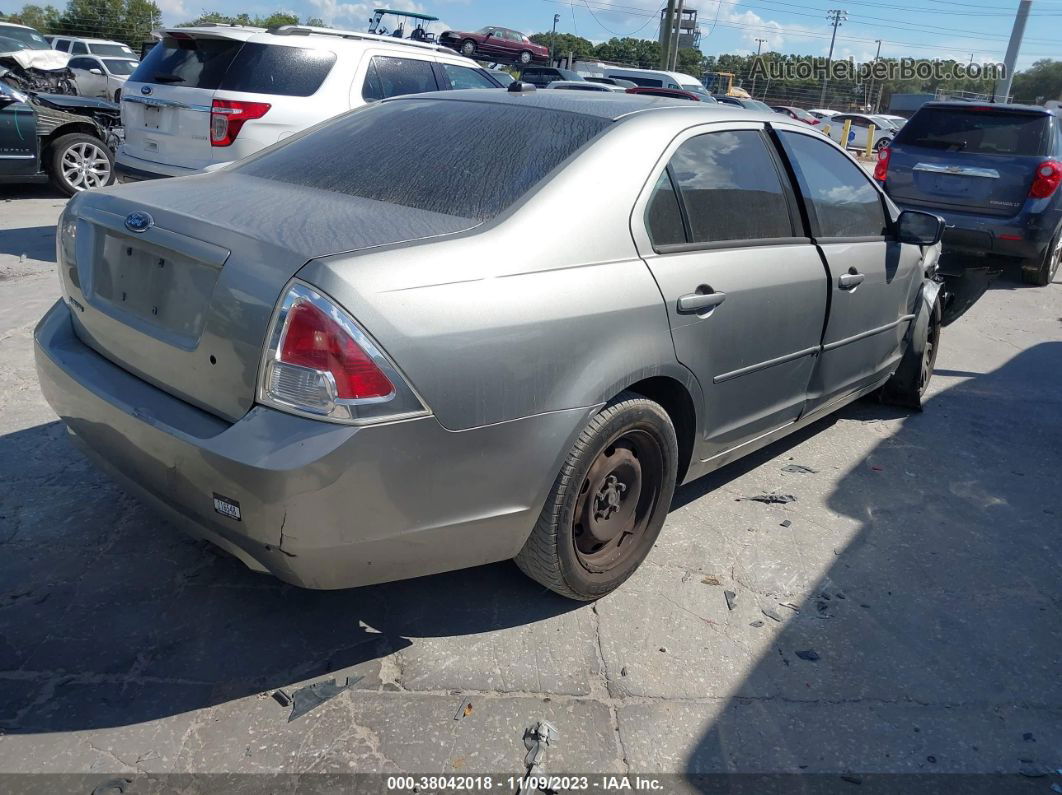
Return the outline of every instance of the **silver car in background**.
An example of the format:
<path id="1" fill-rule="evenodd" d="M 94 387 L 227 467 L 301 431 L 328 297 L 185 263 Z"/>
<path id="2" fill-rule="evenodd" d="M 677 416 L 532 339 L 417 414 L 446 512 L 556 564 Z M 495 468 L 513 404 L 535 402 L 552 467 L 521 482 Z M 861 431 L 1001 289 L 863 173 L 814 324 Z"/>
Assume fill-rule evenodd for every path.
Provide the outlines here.
<path id="1" fill-rule="evenodd" d="M 392 99 L 343 115 L 214 173 L 96 191 L 73 198 L 59 222 L 58 254 L 63 296 L 35 329 L 38 373 L 47 399 L 91 458 L 175 523 L 231 552 L 251 567 L 308 588 L 339 588 L 421 575 L 514 558 L 524 572 L 566 597 L 593 600 L 619 586 L 643 560 L 662 528 L 676 485 L 703 475 L 871 392 L 917 409 L 933 367 L 941 318 L 935 272 L 942 221 L 923 212 L 899 212 L 853 159 L 802 122 L 727 106 L 608 93 L 454 91 Z"/>

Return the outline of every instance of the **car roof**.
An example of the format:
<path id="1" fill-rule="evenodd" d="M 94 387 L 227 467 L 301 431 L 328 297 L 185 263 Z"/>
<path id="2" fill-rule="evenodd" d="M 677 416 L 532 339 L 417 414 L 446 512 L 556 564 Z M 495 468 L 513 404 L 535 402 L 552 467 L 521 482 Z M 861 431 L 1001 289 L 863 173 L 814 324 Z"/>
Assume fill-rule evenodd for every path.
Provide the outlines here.
<path id="1" fill-rule="evenodd" d="M 465 89 L 391 98 L 384 102 L 413 101 L 428 98 L 449 101 L 459 101 L 528 106 L 549 110 L 566 111 L 615 121 L 632 114 L 685 108 L 688 113 L 699 113 L 709 121 L 729 120 L 780 121 L 779 115 L 772 112 L 749 111 L 739 107 L 713 103 L 692 102 L 688 99 L 605 91 L 588 91 L 584 92 L 553 90 L 518 92 L 503 90 Z"/>
<path id="2" fill-rule="evenodd" d="M 994 103 L 986 101 L 933 101 L 924 103 L 922 107 L 927 108 L 968 110 L 974 108 L 982 109 L 989 108 L 1000 111 L 1033 112 L 1049 115 L 1058 115 L 1057 110 L 1043 106 L 1011 103 Z"/>
<path id="3" fill-rule="evenodd" d="M 36 31 L 30 26 L 25 25 L 18 23 L 9 22 L 0 20 L 0 26 L 10 27 L 14 27 Z"/>

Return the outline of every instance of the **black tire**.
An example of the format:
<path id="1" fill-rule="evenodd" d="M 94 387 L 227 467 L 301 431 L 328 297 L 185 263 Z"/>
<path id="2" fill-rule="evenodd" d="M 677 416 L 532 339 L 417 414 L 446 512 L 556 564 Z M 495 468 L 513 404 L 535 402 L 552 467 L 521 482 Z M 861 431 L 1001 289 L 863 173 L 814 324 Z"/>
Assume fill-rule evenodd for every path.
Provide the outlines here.
<path id="1" fill-rule="evenodd" d="M 1030 268 L 1022 267 L 1022 279 L 1027 283 L 1039 286 L 1046 286 L 1053 281 L 1059 270 L 1060 262 L 1062 262 L 1062 227 L 1055 234 L 1045 251 L 1043 257 Z"/>
<path id="2" fill-rule="evenodd" d="M 470 39 L 466 39 L 460 44 L 459 52 L 466 57 L 472 57 L 476 51 L 476 42 Z"/>
<path id="3" fill-rule="evenodd" d="M 919 411 L 923 409 L 923 398 L 934 371 L 936 358 L 938 353 L 942 314 L 942 309 L 939 294 L 931 307 L 923 306 L 914 320 L 910 340 L 896 371 L 883 387 L 880 394 L 883 402 Z"/>
<path id="4" fill-rule="evenodd" d="M 668 513 L 678 472 L 678 447 L 674 426 L 662 406 L 637 394 L 624 391 L 589 422 L 570 451 L 532 533 L 514 561 L 525 574 L 560 595 L 583 601 L 598 599 L 616 589 L 635 571 L 654 544 Z"/>
<path id="5" fill-rule="evenodd" d="M 69 196 L 90 188 L 103 187 L 114 183 L 114 157 L 106 143 L 96 137 L 81 133 L 74 133 L 61 136 L 51 143 L 47 151 L 47 170 L 53 185 L 59 190 Z M 70 166 L 78 160 L 90 162 L 92 167 L 71 176 Z"/>
<path id="6" fill-rule="evenodd" d="M 521 51 L 518 57 L 519 63 L 526 65 L 530 63 L 532 59 L 532 54 L 528 51 Z"/>

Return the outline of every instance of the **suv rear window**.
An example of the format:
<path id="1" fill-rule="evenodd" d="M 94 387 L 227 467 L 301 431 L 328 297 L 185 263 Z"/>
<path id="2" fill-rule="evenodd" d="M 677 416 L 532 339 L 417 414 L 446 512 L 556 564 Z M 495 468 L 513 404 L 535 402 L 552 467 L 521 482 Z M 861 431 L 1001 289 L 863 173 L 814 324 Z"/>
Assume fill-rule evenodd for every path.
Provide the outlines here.
<path id="1" fill-rule="evenodd" d="M 255 43 L 244 43 L 234 39 L 198 37 L 180 38 L 166 36 L 158 45 L 153 47 L 129 79 L 134 82 L 178 85 L 184 87 L 291 96 L 309 96 L 316 92 L 337 60 L 334 53 L 321 50 Z"/>
<path id="2" fill-rule="evenodd" d="M 1027 155 L 1043 155 L 1046 151 L 1047 138 L 1049 133 L 1049 117 L 1042 114 L 954 108 L 922 108 L 902 128 L 896 137 L 896 143 L 942 150 L 984 154 Z"/>
<path id="3" fill-rule="evenodd" d="M 483 220 L 496 216 L 518 200 L 559 164 L 609 125 L 609 120 L 568 112 L 479 102 L 430 99 L 413 99 L 377 103 L 338 117 L 234 167 L 238 173 L 460 217 Z"/>

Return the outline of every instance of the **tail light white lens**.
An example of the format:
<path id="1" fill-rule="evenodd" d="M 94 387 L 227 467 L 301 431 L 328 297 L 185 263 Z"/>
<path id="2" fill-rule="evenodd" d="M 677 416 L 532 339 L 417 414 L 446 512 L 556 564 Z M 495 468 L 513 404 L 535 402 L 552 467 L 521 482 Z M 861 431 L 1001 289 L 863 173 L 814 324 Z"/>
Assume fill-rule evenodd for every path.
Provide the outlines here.
<path id="1" fill-rule="evenodd" d="M 332 301 L 307 285 L 293 283 L 286 292 L 275 313 L 260 374 L 259 401 L 275 408 L 339 422 L 365 423 L 428 414 L 427 410 L 397 369 L 353 319 Z"/>
<path id="2" fill-rule="evenodd" d="M 878 159 L 874 169 L 873 175 L 874 179 L 881 182 L 885 182 L 887 178 L 889 163 L 891 156 L 891 149 L 887 147 L 882 147 L 878 153 Z"/>
<path id="3" fill-rule="evenodd" d="M 223 147 L 231 145 L 236 139 L 245 122 L 251 120 L 262 118 L 271 108 L 270 103 L 214 99 L 211 108 L 211 124 L 210 137 L 211 145 L 217 147 Z"/>
<path id="4" fill-rule="evenodd" d="M 1062 180 L 1062 163 L 1052 160 L 1046 160 L 1037 167 L 1036 175 L 1028 193 L 1029 198 L 1037 199 L 1048 198 L 1054 194 Z"/>

